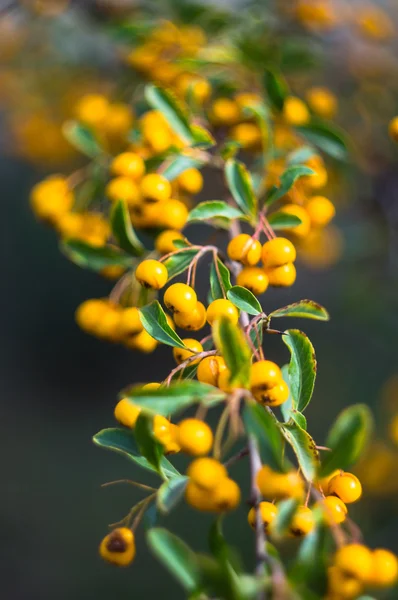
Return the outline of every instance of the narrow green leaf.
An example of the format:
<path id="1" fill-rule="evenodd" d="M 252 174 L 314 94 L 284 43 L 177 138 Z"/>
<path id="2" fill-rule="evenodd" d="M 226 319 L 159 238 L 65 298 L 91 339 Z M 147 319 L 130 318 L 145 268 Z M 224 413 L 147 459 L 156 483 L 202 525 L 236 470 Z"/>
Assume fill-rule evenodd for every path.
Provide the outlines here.
<path id="1" fill-rule="evenodd" d="M 319 455 L 314 441 L 308 433 L 298 425 L 296 421 L 292 420 L 290 422 L 281 425 L 281 430 L 283 435 L 292 448 L 297 458 L 300 467 L 304 476 L 308 481 L 312 481 L 315 477 L 319 464 Z"/>
<path id="2" fill-rule="evenodd" d="M 131 430 L 118 428 L 110 428 L 99 431 L 93 438 L 93 442 L 97 445 L 104 448 L 121 454 L 142 468 L 153 472 L 157 472 L 155 468 L 140 454 L 135 441 L 133 432 Z M 161 468 L 164 474 L 170 478 L 180 475 L 177 469 L 164 457 L 162 457 L 160 463 Z"/>
<path id="3" fill-rule="evenodd" d="M 126 202 L 124 200 L 120 200 L 115 203 L 111 211 L 110 220 L 113 234 L 122 249 L 134 256 L 138 256 L 142 255 L 145 249 L 143 245 L 137 236 L 132 226 L 131 221 Z"/>
<path id="4" fill-rule="evenodd" d="M 188 248 L 185 250 L 176 252 L 169 256 L 163 263 L 166 267 L 169 275 L 169 280 L 182 273 L 188 268 L 192 261 L 198 253 L 198 249 Z"/>
<path id="5" fill-rule="evenodd" d="M 254 436 L 258 443 L 263 464 L 267 464 L 276 471 L 284 472 L 285 466 L 283 455 L 283 437 L 277 420 L 273 413 L 257 403 L 253 402 L 247 402 L 244 409 L 243 416 L 246 432 Z"/>
<path id="6" fill-rule="evenodd" d="M 269 315 L 270 318 L 295 317 L 305 318 L 324 321 L 328 321 L 330 318 L 329 314 L 325 308 L 319 304 L 311 300 L 302 300 L 271 312 Z"/>
<path id="7" fill-rule="evenodd" d="M 260 303 L 256 297 L 252 292 L 245 288 L 237 285 L 230 288 L 227 293 L 227 298 L 236 306 L 243 311 L 251 315 L 258 315 L 262 313 L 262 308 Z"/>
<path id="8" fill-rule="evenodd" d="M 242 147 L 242 145 L 237 141 L 235 140 L 231 140 L 224 143 L 220 150 L 220 154 L 222 158 L 226 161 L 229 159 L 234 158 L 239 151 Z"/>
<path id="9" fill-rule="evenodd" d="M 280 177 L 280 186 L 273 186 L 269 192 L 265 204 L 269 206 L 277 201 L 287 194 L 297 180 L 301 177 L 306 176 L 310 176 L 316 174 L 313 170 L 306 166 L 302 165 L 293 165 L 295 166 L 288 167 L 284 173 Z"/>
<path id="10" fill-rule="evenodd" d="M 348 142 L 343 131 L 335 125 L 321 120 L 313 118 L 310 124 L 296 127 L 296 129 L 307 141 L 321 149 L 326 154 L 338 160 L 348 160 L 350 152 L 348 146 Z"/>
<path id="11" fill-rule="evenodd" d="M 60 247 L 62 252 L 73 262 L 81 267 L 90 269 L 97 272 L 108 266 L 118 266 L 127 268 L 131 268 L 134 264 L 132 258 L 117 248 L 110 245 L 99 247 L 90 245 L 80 240 L 74 239 L 70 239 L 61 242 Z"/>
<path id="12" fill-rule="evenodd" d="M 188 218 L 188 222 L 196 221 L 200 221 L 219 218 L 226 218 L 230 220 L 235 219 L 245 219 L 245 215 L 239 210 L 223 201 L 219 201 L 207 201 L 199 204 L 191 210 Z"/>
<path id="13" fill-rule="evenodd" d="M 217 270 L 214 261 L 211 266 L 210 273 L 210 283 L 211 299 L 214 300 L 219 299 L 225 297 L 228 291 L 232 287 L 231 282 L 231 278 L 229 269 L 224 265 L 224 263 L 217 258 Z"/>
<path id="14" fill-rule="evenodd" d="M 308 337 L 301 331 L 294 329 L 288 329 L 282 337 L 284 342 L 289 348 L 291 355 L 291 360 L 289 366 L 289 376 L 290 388 L 293 400 L 292 408 L 295 408 L 301 412 L 303 412 L 310 401 L 313 393 L 315 383 L 317 364 L 316 362 L 315 351 Z"/>
<path id="15" fill-rule="evenodd" d="M 283 108 L 285 99 L 289 93 L 289 88 L 286 81 L 281 73 L 275 71 L 270 69 L 267 69 L 264 74 L 264 84 L 271 106 L 280 112 Z"/>
<path id="16" fill-rule="evenodd" d="M 341 412 L 332 427 L 326 441 L 326 446 L 332 450 L 324 454 L 319 476 L 324 477 L 330 474 L 336 469 L 346 469 L 356 462 L 363 450 L 369 440 L 373 425 L 373 421 L 371 413 L 368 407 L 363 404 L 358 404 L 349 407 Z"/>
<path id="17" fill-rule="evenodd" d="M 303 146 L 290 153 L 287 158 L 287 162 L 290 166 L 297 165 L 305 163 L 316 154 L 316 150 L 310 146 Z"/>
<path id="18" fill-rule="evenodd" d="M 205 148 L 203 149 L 209 148 L 215 145 L 216 141 L 210 132 L 205 128 L 201 126 L 196 124 L 191 124 L 191 130 L 194 140 L 193 138 L 192 146 L 196 148 Z"/>
<path id="19" fill-rule="evenodd" d="M 121 393 L 121 397 L 127 398 L 135 405 L 139 406 L 148 411 L 165 416 L 171 415 L 188 407 L 197 403 L 201 403 L 208 407 L 213 406 L 225 398 L 225 393 L 217 388 L 208 384 L 193 380 L 184 380 L 182 381 L 174 381 L 168 387 L 162 386 L 156 389 L 144 389 L 140 386 L 136 386 L 126 389 Z"/>
<path id="20" fill-rule="evenodd" d="M 284 413 L 284 417 L 287 422 L 290 418 L 291 419 L 296 422 L 297 425 L 302 429 L 307 430 L 307 420 L 305 416 L 303 414 L 296 410 L 289 410 L 287 418 L 286 418 Z"/>
<path id="21" fill-rule="evenodd" d="M 293 228 L 298 226 L 302 224 L 302 220 L 295 215 L 289 214 L 282 211 L 278 211 L 271 214 L 267 217 L 270 224 L 274 230 L 280 230 Z"/>
<path id="22" fill-rule="evenodd" d="M 273 537 L 280 538 L 284 536 L 288 530 L 292 522 L 294 516 L 299 505 L 299 500 L 294 498 L 290 498 L 290 499 L 282 501 L 278 504 L 278 512 L 270 527 Z"/>
<path id="23" fill-rule="evenodd" d="M 157 495 L 157 508 L 163 513 L 168 513 L 181 501 L 184 495 L 186 486 L 189 479 L 185 476 L 181 476 L 179 477 L 175 477 L 163 483 L 159 489 Z"/>
<path id="24" fill-rule="evenodd" d="M 199 168 L 203 166 L 203 162 L 191 157 L 182 155 L 178 155 L 178 156 L 171 158 L 168 162 L 166 167 L 162 173 L 163 176 L 170 181 L 172 181 L 185 171 L 191 168 Z"/>
<path id="25" fill-rule="evenodd" d="M 230 563 L 234 570 L 239 573 L 243 571 L 243 567 L 241 559 L 235 549 L 228 545 L 222 530 L 222 516 L 218 516 L 211 526 L 209 531 L 209 535 L 208 539 L 210 551 L 214 556 L 222 561 L 226 561 Z"/>
<path id="26" fill-rule="evenodd" d="M 221 318 L 215 322 L 212 329 L 214 342 L 217 348 L 223 357 L 231 374 L 230 382 L 243 387 L 248 387 L 250 380 L 251 358 L 251 351 L 242 329 L 236 324 L 225 318 Z"/>
<path id="27" fill-rule="evenodd" d="M 151 107 L 161 112 L 165 119 L 176 134 L 188 143 L 193 144 L 195 141 L 195 136 L 193 132 L 187 116 L 179 101 L 168 91 L 160 87 L 151 84 L 146 86 L 145 91 L 145 96 L 147 101 Z"/>
<path id="28" fill-rule="evenodd" d="M 154 467 L 157 472 L 161 473 L 161 462 L 164 452 L 164 447 L 156 438 L 154 434 L 154 426 L 153 421 L 154 415 L 148 414 L 141 411 L 136 422 L 134 430 L 134 435 L 140 454 Z"/>
<path id="29" fill-rule="evenodd" d="M 183 342 L 176 332 L 171 328 L 167 321 L 167 319 L 162 307 L 158 301 L 154 300 L 153 302 L 139 309 L 141 323 L 150 336 L 157 340 L 159 342 L 173 347 L 186 348 Z"/>
<path id="30" fill-rule="evenodd" d="M 63 126 L 62 129 L 64 135 L 70 144 L 80 152 L 91 158 L 96 158 L 102 154 L 103 150 L 96 139 L 92 131 L 88 128 L 74 121 L 66 121 Z"/>
<path id="31" fill-rule="evenodd" d="M 297 560 L 291 573 L 292 579 L 299 584 L 304 583 L 312 589 L 319 590 L 323 596 L 326 591 L 327 579 L 327 566 L 329 561 L 330 545 L 330 537 L 328 528 L 322 525 L 319 525 L 303 539 L 298 553 Z"/>
<path id="32" fill-rule="evenodd" d="M 240 208 L 248 215 L 252 218 L 255 217 L 257 210 L 257 199 L 254 192 L 249 172 L 247 170 L 244 164 L 239 161 L 233 159 L 229 159 L 226 164 L 225 170 L 226 180 L 229 188 L 234 199 Z"/>
<path id="33" fill-rule="evenodd" d="M 289 389 L 289 396 L 286 402 L 281 405 L 281 411 L 285 422 L 289 421 L 291 417 L 291 413 L 296 410 L 292 407 L 293 405 L 293 401 L 290 387 L 289 366 L 288 364 L 284 364 L 281 369 L 284 382 L 288 385 Z"/>
<path id="34" fill-rule="evenodd" d="M 192 550 L 179 538 L 165 529 L 161 528 L 154 528 L 147 532 L 147 542 L 151 550 L 159 560 L 179 582 L 187 592 L 192 593 L 199 587 L 200 579 L 196 556 Z"/>

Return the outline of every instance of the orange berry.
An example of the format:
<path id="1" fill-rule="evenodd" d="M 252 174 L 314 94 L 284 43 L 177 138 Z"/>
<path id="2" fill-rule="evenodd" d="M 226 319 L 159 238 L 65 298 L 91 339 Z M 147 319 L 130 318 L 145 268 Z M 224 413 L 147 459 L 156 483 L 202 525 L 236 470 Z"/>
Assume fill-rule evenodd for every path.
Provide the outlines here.
<path id="1" fill-rule="evenodd" d="M 384 549 L 375 549 L 372 553 L 372 564 L 373 562 L 372 571 L 368 582 L 371 586 L 380 587 L 386 587 L 393 586 L 396 582 L 398 578 L 398 561 L 396 555 L 389 551 Z"/>
<path id="2" fill-rule="evenodd" d="M 145 201 L 150 202 L 164 202 L 171 197 L 171 184 L 166 178 L 161 175 L 155 173 L 151 173 L 144 176 L 140 184 L 140 192 Z"/>
<path id="3" fill-rule="evenodd" d="M 334 565 L 347 576 L 356 578 L 360 581 L 367 581 L 372 573 L 373 561 L 372 552 L 364 545 L 353 543 L 344 546 L 338 549 L 334 557 Z"/>
<path id="4" fill-rule="evenodd" d="M 315 196 L 310 198 L 305 207 L 311 222 L 312 226 L 317 228 L 324 227 L 332 220 L 335 215 L 335 208 L 330 200 L 322 196 Z"/>

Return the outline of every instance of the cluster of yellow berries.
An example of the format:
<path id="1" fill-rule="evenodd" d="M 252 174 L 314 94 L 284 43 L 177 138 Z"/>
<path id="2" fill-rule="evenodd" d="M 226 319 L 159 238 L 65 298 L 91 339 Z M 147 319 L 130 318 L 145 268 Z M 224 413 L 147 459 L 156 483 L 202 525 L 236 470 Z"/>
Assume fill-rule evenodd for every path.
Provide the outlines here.
<path id="1" fill-rule="evenodd" d="M 186 489 L 185 496 L 187 503 L 197 510 L 208 512 L 214 512 L 218 513 L 232 510 L 236 508 L 240 501 L 240 489 L 236 482 L 228 477 L 227 470 L 223 464 L 213 458 L 207 457 L 201 457 L 193 461 L 189 466 L 187 472 L 189 479 Z"/>
<path id="2" fill-rule="evenodd" d="M 241 234 L 231 240 L 227 249 L 228 256 L 233 260 L 241 262 L 244 266 L 237 277 L 237 283 L 253 292 L 255 295 L 259 295 L 266 291 L 268 285 L 276 287 L 287 287 L 294 284 L 296 277 L 296 270 L 294 264 L 296 257 L 296 250 L 292 242 L 285 238 L 275 238 L 266 242 L 262 247 L 259 241 L 254 239 L 247 234 Z M 256 266 L 261 258 L 263 264 L 262 268 Z"/>

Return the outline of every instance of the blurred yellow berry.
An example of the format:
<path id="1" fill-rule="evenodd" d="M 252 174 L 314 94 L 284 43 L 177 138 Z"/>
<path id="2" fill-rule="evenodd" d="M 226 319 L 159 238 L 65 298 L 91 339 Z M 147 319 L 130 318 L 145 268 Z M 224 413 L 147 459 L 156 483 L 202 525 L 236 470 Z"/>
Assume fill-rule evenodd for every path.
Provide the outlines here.
<path id="1" fill-rule="evenodd" d="M 133 152 L 125 152 L 117 155 L 113 160 L 110 167 L 112 174 L 116 176 L 129 177 L 136 181 L 140 181 L 145 173 L 145 164 L 141 156 Z"/>
<path id="2" fill-rule="evenodd" d="M 227 477 L 227 470 L 220 462 L 213 458 L 207 457 L 201 457 L 194 460 L 189 466 L 187 470 L 187 476 L 199 487 L 205 490 L 212 490 L 218 485 L 219 481 Z"/>
<path id="3" fill-rule="evenodd" d="M 314 516 L 312 511 L 309 507 L 305 506 L 299 506 L 296 511 L 289 527 L 289 532 L 295 537 L 301 537 L 306 535 L 314 529 L 315 525 L 315 521 Z"/>
<path id="4" fill-rule="evenodd" d="M 369 578 L 372 571 L 373 564 L 372 557 L 372 552 L 364 545 L 353 543 L 344 546 L 338 549 L 334 557 L 334 565 L 349 577 L 353 577 L 361 581 L 365 581 Z"/>
<path id="5" fill-rule="evenodd" d="M 309 214 L 305 208 L 296 204 L 287 204 L 280 209 L 284 213 L 295 216 L 299 218 L 301 222 L 299 225 L 291 227 L 286 227 L 284 230 L 298 237 L 303 238 L 307 236 L 310 230 L 311 226 L 311 222 Z"/>
<path id="6" fill-rule="evenodd" d="M 198 169 L 194 168 L 188 168 L 177 177 L 176 181 L 182 190 L 188 194 L 194 195 L 199 193 L 203 187 L 203 177 L 201 173 Z"/>
<path id="7" fill-rule="evenodd" d="M 182 340 L 187 349 L 176 347 L 173 348 L 173 356 L 175 360 L 178 365 L 182 363 L 193 356 L 197 353 L 203 352 L 203 348 L 199 341 L 191 338 L 187 338 Z M 197 359 L 190 362 L 190 365 L 198 364 L 201 359 Z"/>
<path id="8" fill-rule="evenodd" d="M 331 201 L 325 197 L 321 196 L 315 196 L 310 198 L 306 204 L 305 209 L 309 217 L 311 222 L 311 226 L 319 228 L 324 227 L 332 220 L 335 215 L 335 208 Z"/>
<path id="9" fill-rule="evenodd" d="M 116 420 L 123 425 L 129 428 L 134 428 L 135 425 L 141 410 L 140 407 L 136 406 L 126 398 L 122 398 L 117 404 L 114 410 L 114 415 Z"/>
<path id="10" fill-rule="evenodd" d="M 293 126 L 297 126 L 306 125 L 310 120 L 310 114 L 306 105 L 300 98 L 294 96 L 290 96 L 285 99 L 283 110 L 283 114 L 285 121 L 289 124 Z"/>
<path id="11" fill-rule="evenodd" d="M 263 501 L 259 503 L 259 508 L 262 524 L 263 522 L 264 531 L 268 534 L 270 524 L 273 522 L 278 513 L 278 509 L 276 505 L 270 502 Z M 256 524 L 256 508 L 252 507 L 248 514 L 248 522 L 251 527 L 255 530 Z"/>
<path id="12" fill-rule="evenodd" d="M 213 434 L 211 428 L 204 422 L 198 419 L 188 418 L 178 423 L 178 432 L 179 430 L 178 441 L 182 451 L 193 456 L 199 456 L 206 455 L 211 449 L 213 442 Z"/>
<path id="13" fill-rule="evenodd" d="M 139 203 L 141 199 L 139 189 L 134 181 L 130 177 L 120 176 L 110 180 L 106 187 L 105 192 L 110 201 L 115 202 L 124 199 L 129 206 L 133 206 Z"/>
<path id="14" fill-rule="evenodd" d="M 109 101 L 105 96 L 98 94 L 87 94 L 80 99 L 75 108 L 76 118 L 85 125 L 95 128 L 103 124 L 108 115 L 109 105 Z"/>
<path id="15" fill-rule="evenodd" d="M 114 530 L 104 538 L 101 542 L 99 550 L 101 557 L 108 562 L 120 566 L 128 566 L 134 559 L 136 553 L 134 533 L 126 527 L 122 527 Z"/>
<path id="16" fill-rule="evenodd" d="M 140 192 L 145 201 L 150 202 L 164 202 L 170 199 L 171 195 L 171 184 L 166 178 L 161 175 L 155 173 L 151 173 L 144 176 L 140 184 Z"/>
<path id="17" fill-rule="evenodd" d="M 178 231 L 171 229 L 166 229 L 158 235 L 155 241 L 155 247 L 158 252 L 162 255 L 168 254 L 177 250 L 174 244 L 174 240 L 183 240 L 184 236 Z"/>
<path id="18" fill-rule="evenodd" d="M 328 89 L 324 87 L 313 87 L 308 90 L 307 95 L 307 100 L 310 107 L 316 114 L 324 118 L 332 119 L 336 115 L 338 106 L 337 99 L 335 95 Z"/>
<path id="19" fill-rule="evenodd" d="M 239 121 L 240 117 L 240 109 L 238 105 L 235 101 L 228 98 L 220 98 L 215 100 L 212 104 L 210 111 L 210 119 L 213 124 L 219 126 L 230 126 L 235 125 Z"/>

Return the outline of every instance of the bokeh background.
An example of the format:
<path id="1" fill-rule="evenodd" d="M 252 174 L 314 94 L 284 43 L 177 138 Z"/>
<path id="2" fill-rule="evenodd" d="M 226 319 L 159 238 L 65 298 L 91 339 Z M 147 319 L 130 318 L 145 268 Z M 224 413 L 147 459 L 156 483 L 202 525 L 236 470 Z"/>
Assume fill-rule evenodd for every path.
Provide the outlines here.
<path id="1" fill-rule="evenodd" d="M 122 571 L 101 563 L 96 547 L 109 523 L 121 519 L 140 494 L 128 486 L 100 487 L 103 482 L 136 475 L 136 468 L 121 457 L 96 449 L 90 439 L 99 429 L 113 424 L 112 414 L 118 391 L 129 383 L 164 378 L 172 366 L 169 351 L 161 348 L 148 357 L 89 337 L 79 330 L 72 317 L 78 304 L 87 298 L 107 295 L 113 284 L 72 264 L 59 252 L 55 233 L 37 222 L 28 205 L 31 186 L 53 170 L 63 171 L 69 155 L 57 137 L 58 110 L 57 93 L 79 94 L 89 82 L 112 81 L 118 70 L 117 55 L 104 26 L 131 7 L 128 2 L 2 2 L 0 17 L 0 160 L 3 265 L 2 320 L 2 492 L 0 496 L 0 535 L 1 595 L 7 600 L 81 600 L 130 597 L 183 598 L 183 593 L 146 550 L 143 530 L 138 535 L 138 552 L 133 567 Z M 335 198 L 338 208 L 337 225 L 344 240 L 344 254 L 323 270 L 304 263 L 296 285 L 290 291 L 266 293 L 265 310 L 308 297 L 328 307 L 332 318 L 330 324 L 300 322 L 316 347 L 319 366 L 315 396 L 308 413 L 310 431 L 320 443 L 338 411 L 352 402 L 365 402 L 373 408 L 376 421 L 375 442 L 365 463 L 357 468 L 366 482 L 364 500 L 352 510 L 354 519 L 360 520 L 369 545 L 384 545 L 398 553 L 397 452 L 390 426 L 398 409 L 397 359 L 398 311 L 398 197 L 397 150 L 387 136 L 388 121 L 398 110 L 395 34 L 381 41 L 358 36 L 351 56 L 371 57 L 375 73 L 358 76 L 350 67 L 341 47 L 354 37 L 348 24 L 333 30 L 302 26 L 301 36 L 310 37 L 325 58 L 310 76 L 318 83 L 330 82 L 343 106 L 358 106 L 342 113 L 357 144 L 357 164 L 347 189 Z M 168 520 L 171 526 L 198 550 L 207 548 L 202 532 L 208 518 L 182 506 Z M 252 538 L 243 507 L 237 517 L 227 519 L 226 533 L 240 549 L 248 566 L 252 556 Z M 382 5 L 395 33 L 397 10 L 394 2 Z M 273 350 L 279 363 L 287 361 L 286 348 L 275 342 Z M 53 135 L 39 125 L 48 119 L 55 125 Z M 237 465 L 233 474 L 246 478 L 245 465 Z M 277 2 L 279 20 L 283 22 L 286 5 Z M 33 125 L 20 128 L 23 119 L 32 119 Z M 306 78 L 299 76 L 297 86 L 306 86 Z M 192 235 L 200 237 L 206 233 L 199 229 Z M 141 481 L 151 481 L 144 473 Z"/>

